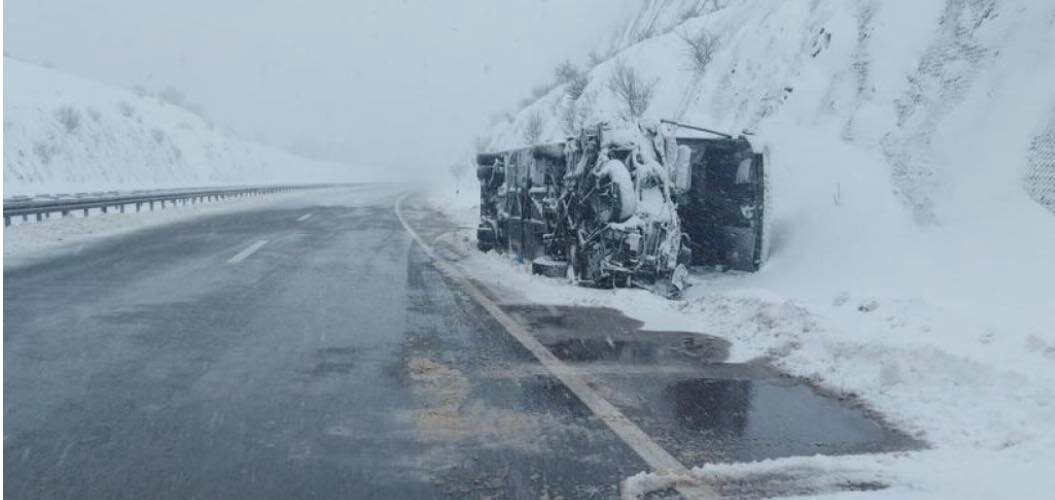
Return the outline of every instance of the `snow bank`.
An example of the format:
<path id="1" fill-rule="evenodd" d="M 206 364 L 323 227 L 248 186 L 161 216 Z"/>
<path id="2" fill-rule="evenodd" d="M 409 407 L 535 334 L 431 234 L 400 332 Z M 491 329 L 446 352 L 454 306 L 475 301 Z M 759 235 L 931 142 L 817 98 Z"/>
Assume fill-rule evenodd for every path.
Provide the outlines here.
<path id="1" fill-rule="evenodd" d="M 139 189 L 282 183 L 306 183 L 363 180 L 363 172 L 344 166 L 307 160 L 276 149 L 240 139 L 211 125 L 194 113 L 161 100 L 5 57 L 4 62 L 4 195 L 124 189 Z"/>
<path id="2" fill-rule="evenodd" d="M 1055 125 L 1055 3 L 1011 0 L 936 0 L 913 2 L 862 0 L 730 0 L 723 2 L 648 1 L 619 37 L 621 50 L 590 71 L 590 82 L 578 104 L 590 119 L 614 119 L 624 110 L 606 83 L 618 60 L 659 81 L 645 118 L 667 118 L 733 132 L 750 128 L 768 153 L 773 206 L 770 260 L 758 274 L 698 274 L 686 299 L 672 303 L 635 291 L 580 290 L 514 271 L 503 257 L 477 254 L 466 263 L 481 280 L 527 300 L 612 306 L 647 322 L 650 329 L 687 329 L 731 339 L 736 360 L 766 355 L 784 369 L 840 391 L 858 394 L 901 426 L 932 443 L 936 449 L 899 456 L 890 468 L 900 486 L 877 495 L 959 498 L 1047 497 L 1053 480 L 1038 471 L 1055 468 L 1055 278 Z M 560 86 L 490 133 L 491 149 L 521 146 L 531 117 L 543 118 L 543 141 L 562 139 L 570 99 Z M 691 71 L 682 36 L 704 30 L 720 43 L 704 72 Z"/>

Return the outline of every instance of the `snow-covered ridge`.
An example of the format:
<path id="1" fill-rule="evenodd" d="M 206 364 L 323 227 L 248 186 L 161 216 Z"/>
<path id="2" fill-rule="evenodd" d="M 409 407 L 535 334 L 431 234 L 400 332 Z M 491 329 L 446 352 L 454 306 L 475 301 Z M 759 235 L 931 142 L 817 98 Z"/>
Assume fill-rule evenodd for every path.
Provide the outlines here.
<path id="1" fill-rule="evenodd" d="M 355 180 L 359 173 L 348 167 L 304 159 L 274 148 L 247 141 L 211 125 L 196 114 L 158 99 L 5 57 L 4 136 L 4 195 L 123 189 L 161 188 L 280 183 L 305 183 Z"/>

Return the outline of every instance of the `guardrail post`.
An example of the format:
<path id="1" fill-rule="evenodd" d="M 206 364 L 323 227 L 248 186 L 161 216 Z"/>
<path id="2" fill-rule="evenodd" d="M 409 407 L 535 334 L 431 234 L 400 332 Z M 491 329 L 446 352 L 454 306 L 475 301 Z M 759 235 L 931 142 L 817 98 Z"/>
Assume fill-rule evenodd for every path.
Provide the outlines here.
<path id="1" fill-rule="evenodd" d="M 123 214 L 126 212 L 125 205 L 123 203 L 119 205 L 120 212 Z"/>
<path id="2" fill-rule="evenodd" d="M 84 208 L 83 211 L 84 217 L 88 217 L 89 215 L 90 208 Z"/>
<path id="3" fill-rule="evenodd" d="M 108 207 L 104 205 L 104 206 L 99 207 L 101 208 L 101 212 L 105 214 L 108 213 Z"/>
<path id="4" fill-rule="evenodd" d="M 38 212 L 36 214 L 36 221 L 38 222 L 42 222 L 43 220 L 43 218 L 42 213 Z"/>
<path id="5" fill-rule="evenodd" d="M 62 210 L 61 213 L 62 218 L 64 218 L 68 217 L 70 213 L 69 210 Z"/>
<path id="6" fill-rule="evenodd" d="M 11 225 L 11 220 L 10 216 L 5 215 L 4 217 L 5 227 Z"/>

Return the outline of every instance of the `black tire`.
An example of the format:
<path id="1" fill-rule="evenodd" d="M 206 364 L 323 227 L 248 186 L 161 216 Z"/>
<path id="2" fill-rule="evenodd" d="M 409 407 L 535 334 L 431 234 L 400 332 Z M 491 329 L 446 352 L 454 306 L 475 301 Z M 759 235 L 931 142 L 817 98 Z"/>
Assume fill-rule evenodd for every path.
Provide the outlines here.
<path id="1" fill-rule="evenodd" d="M 486 225 L 481 224 L 477 229 L 477 247 L 480 251 L 485 252 L 489 251 L 495 248 L 496 240 L 496 236 L 493 229 Z"/>

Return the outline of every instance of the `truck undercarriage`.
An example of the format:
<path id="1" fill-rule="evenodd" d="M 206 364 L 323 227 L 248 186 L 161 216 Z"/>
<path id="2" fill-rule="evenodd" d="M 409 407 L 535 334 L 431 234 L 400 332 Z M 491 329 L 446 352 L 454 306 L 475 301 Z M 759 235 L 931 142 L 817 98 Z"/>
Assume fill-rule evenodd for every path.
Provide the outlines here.
<path id="1" fill-rule="evenodd" d="M 670 126 L 636 123 L 613 126 L 603 123 L 583 129 L 562 143 L 551 143 L 477 156 L 477 175 L 481 184 L 481 220 L 477 230 L 478 247 L 484 251 L 495 249 L 532 263 L 533 272 L 553 276 L 567 276 L 579 284 L 600 287 L 642 287 L 670 297 L 678 294 L 685 286 L 684 279 L 691 264 L 754 271 L 761 265 L 765 191 L 763 159 L 744 138 L 675 137 Z"/>

